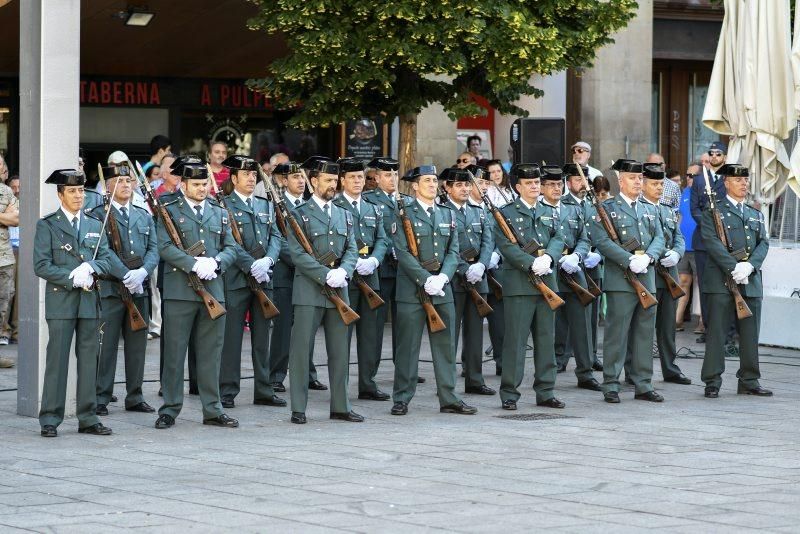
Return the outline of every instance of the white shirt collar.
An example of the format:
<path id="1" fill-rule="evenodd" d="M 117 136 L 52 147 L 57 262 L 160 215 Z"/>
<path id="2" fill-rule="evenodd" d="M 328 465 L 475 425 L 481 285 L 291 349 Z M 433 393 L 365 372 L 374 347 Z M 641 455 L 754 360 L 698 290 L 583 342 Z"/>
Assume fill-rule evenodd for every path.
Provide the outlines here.
<path id="1" fill-rule="evenodd" d="M 451 203 L 458 209 L 459 209 L 463 208 L 465 204 L 460 203 L 458 202 L 450 196 L 448 194 L 448 198 Z"/>
<path id="2" fill-rule="evenodd" d="M 587 199 L 582 199 L 576 196 L 571 192 L 569 194 L 575 201 L 578 205 L 579 204 Z"/>
<path id="3" fill-rule="evenodd" d="M 734 206 L 737 206 L 737 204 L 741 203 L 743 207 L 744 204 L 744 201 L 738 201 L 733 198 L 729 195 L 726 195 L 727 200 Z"/>
<path id="4" fill-rule="evenodd" d="M 655 202 L 653 202 L 648 199 L 642 194 L 639 199 L 642 202 L 652 205 L 658 205 L 659 203 L 659 201 Z"/>
<path id="5" fill-rule="evenodd" d="M 387 196 L 389 198 L 393 200 L 395 199 L 395 194 L 397 193 L 390 193 L 383 190 L 379 188 L 381 192 Z"/>
<path id="6" fill-rule="evenodd" d="M 290 202 L 293 206 L 294 205 L 296 200 L 299 200 L 301 204 L 303 200 L 301 197 L 296 197 L 288 192 L 289 191 L 285 191 L 284 193 L 286 197 Z"/>
<path id="7" fill-rule="evenodd" d="M 549 203 L 546 199 L 543 198 L 541 202 L 545 205 L 549 206 L 555 209 L 560 209 L 560 201 L 555 204 L 553 204 Z"/>
<path id="8" fill-rule="evenodd" d="M 352 205 L 354 201 L 355 203 L 356 201 L 356 206 L 359 211 L 360 211 L 361 196 L 357 197 L 359 198 L 354 198 L 350 196 L 346 193 L 342 191 L 342 195 L 348 203 L 348 204 Z"/>
<path id="9" fill-rule="evenodd" d="M 329 214 L 330 212 L 330 205 L 331 201 L 324 201 L 315 195 L 312 195 L 311 199 L 317 204 L 320 209 L 324 212 L 323 206 L 328 204 L 329 208 Z"/>
<path id="10" fill-rule="evenodd" d="M 131 205 L 130 200 L 126 205 L 120 204 L 112 199 L 111 204 L 119 211 L 121 211 L 121 208 L 125 207 L 130 215 L 131 212 Z"/>
<path id="11" fill-rule="evenodd" d="M 483 202 L 477 202 L 471 197 L 469 197 L 468 202 L 470 205 L 479 207 L 483 208 L 484 206 Z"/>
<path id="12" fill-rule="evenodd" d="M 201 212 L 204 213 L 206 207 L 205 204 L 205 199 L 199 203 L 192 200 L 185 196 L 184 195 L 184 200 L 188 203 L 192 211 L 196 211 L 194 206 L 201 206 Z"/>
<path id="13" fill-rule="evenodd" d="M 419 198 L 417 196 L 416 200 L 421 207 L 427 212 L 427 211 L 429 208 L 433 208 L 435 204 L 428 205 Z"/>
<path id="14" fill-rule="evenodd" d="M 78 220 L 78 225 L 80 228 L 80 211 L 74 215 L 69 213 L 61 204 L 60 208 L 62 212 L 65 216 L 69 224 L 72 225 L 72 223 L 73 219 L 77 218 Z"/>
<path id="15" fill-rule="evenodd" d="M 534 209 L 536 206 L 536 204 L 530 205 L 532 204 L 528 204 L 520 195 L 519 199 L 521 203 L 529 209 Z"/>
<path id="16" fill-rule="evenodd" d="M 250 199 L 252 206 L 253 200 L 253 195 L 252 194 L 248 196 L 242 194 L 236 190 L 234 188 L 234 192 L 245 204 L 247 203 L 247 199 Z"/>
<path id="17" fill-rule="evenodd" d="M 626 201 L 629 207 L 636 201 L 634 200 L 633 200 L 628 197 L 622 193 L 620 192 L 619 194 L 622 199 Z"/>

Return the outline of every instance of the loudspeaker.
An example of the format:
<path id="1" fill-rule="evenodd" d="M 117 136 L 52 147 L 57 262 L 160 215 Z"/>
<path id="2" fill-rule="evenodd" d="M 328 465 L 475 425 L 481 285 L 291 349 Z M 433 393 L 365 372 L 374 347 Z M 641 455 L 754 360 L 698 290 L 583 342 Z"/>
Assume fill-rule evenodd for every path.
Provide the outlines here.
<path id="1" fill-rule="evenodd" d="M 519 118 L 512 124 L 510 132 L 511 145 L 514 152 L 513 163 L 532 163 L 541 164 L 543 160 L 548 164 L 563 166 L 566 152 L 565 141 L 566 121 L 562 118 Z"/>

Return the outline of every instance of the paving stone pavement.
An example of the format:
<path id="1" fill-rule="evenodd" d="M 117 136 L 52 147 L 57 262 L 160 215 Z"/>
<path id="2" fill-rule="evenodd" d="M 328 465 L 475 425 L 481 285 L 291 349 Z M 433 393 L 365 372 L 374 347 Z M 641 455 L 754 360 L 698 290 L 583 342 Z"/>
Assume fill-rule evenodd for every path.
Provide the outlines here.
<path id="1" fill-rule="evenodd" d="M 0 528 L 0 532 L 113 532 L 132 529 L 143 532 L 427 532 L 521 532 L 539 530 L 582 533 L 657 530 L 668 532 L 797 532 L 800 528 L 800 352 L 762 347 L 762 384 L 776 392 L 773 399 L 736 396 L 735 362 L 730 362 L 719 400 L 704 400 L 699 382 L 700 359 L 680 359 L 680 366 L 696 383 L 690 386 L 665 384 L 656 370 L 655 387 L 667 398 L 663 405 L 634 401 L 632 387 L 623 389 L 621 405 L 606 405 L 599 393 L 576 389 L 572 368 L 559 375 L 556 394 L 568 404 L 564 411 L 536 408 L 529 360 L 520 410 L 513 413 L 560 415 L 565 418 L 523 421 L 503 419 L 498 397 L 464 396 L 480 410 L 476 416 L 439 415 L 431 363 L 421 363 L 421 373 L 429 382 L 420 385 L 407 417 L 389 416 L 390 403 L 356 400 L 356 365 L 351 366 L 350 392 L 355 410 L 368 418 L 362 425 L 328 420 L 328 392 L 310 392 L 309 423 L 303 426 L 289 424 L 290 410 L 252 405 L 252 380 L 245 380 L 235 408 L 227 411 L 242 422 L 239 430 L 203 427 L 198 397 L 189 397 L 174 429 L 154 430 L 152 415 L 125 412 L 118 402 L 103 421 L 115 430 L 111 438 L 78 435 L 75 418 L 64 421 L 57 439 L 42 439 L 36 419 L 16 416 L 16 370 L 0 370 Z M 158 341 L 149 344 L 145 391 L 147 400 L 157 407 Z M 378 377 L 381 388 L 391 392 L 392 363 L 384 360 Z M 702 354 L 703 346 L 694 344 L 694 334 L 680 333 L 677 346 Z M 492 362 L 484 365 L 488 385 L 500 387 Z M 324 343 L 318 335 L 315 360 L 324 362 Z M 248 350 L 243 356 L 244 376 L 252 376 Z M 15 358 L 14 345 L 1 352 Z M 425 343 L 421 358 L 431 359 Z M 116 379 L 124 379 L 121 363 Z"/>

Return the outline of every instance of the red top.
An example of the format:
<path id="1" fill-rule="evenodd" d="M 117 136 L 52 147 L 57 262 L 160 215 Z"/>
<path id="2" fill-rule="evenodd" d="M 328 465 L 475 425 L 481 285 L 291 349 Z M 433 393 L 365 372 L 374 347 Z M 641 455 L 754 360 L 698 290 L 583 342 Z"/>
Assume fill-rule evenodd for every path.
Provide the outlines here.
<path id="1" fill-rule="evenodd" d="M 164 186 L 166 185 L 162 183 L 154 192 L 155 197 L 158 198 L 162 195 L 166 193 L 171 193 L 174 191 L 171 191 Z"/>
<path id="2" fill-rule="evenodd" d="M 227 167 L 223 167 L 219 172 L 213 172 L 218 188 L 221 188 L 223 182 L 229 178 L 230 178 L 230 171 Z"/>

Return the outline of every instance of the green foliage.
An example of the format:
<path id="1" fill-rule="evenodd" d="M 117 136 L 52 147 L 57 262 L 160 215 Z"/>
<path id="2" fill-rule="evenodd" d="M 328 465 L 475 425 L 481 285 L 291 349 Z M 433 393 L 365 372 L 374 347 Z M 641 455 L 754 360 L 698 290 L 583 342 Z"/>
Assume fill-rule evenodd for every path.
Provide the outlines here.
<path id="1" fill-rule="evenodd" d="M 383 112 L 390 119 L 405 114 L 415 114 L 431 103 L 440 102 L 452 118 L 478 115 L 482 109 L 469 98 L 472 93 L 483 96 L 501 113 L 525 115 L 525 111 L 512 104 L 523 95 L 542 96 L 542 91 L 528 84 L 531 74 L 547 75 L 571 67 L 590 67 L 598 48 L 612 41 L 609 36 L 625 25 L 635 13 L 637 2 L 632 0 L 249 0 L 259 6 L 259 14 L 249 21 L 249 28 L 270 34 L 283 33 L 291 52 L 269 65 L 266 78 L 250 81 L 250 87 L 267 95 L 280 108 L 291 108 L 303 104 L 291 122 L 298 127 L 326 126 L 360 116 L 375 116 Z"/>

